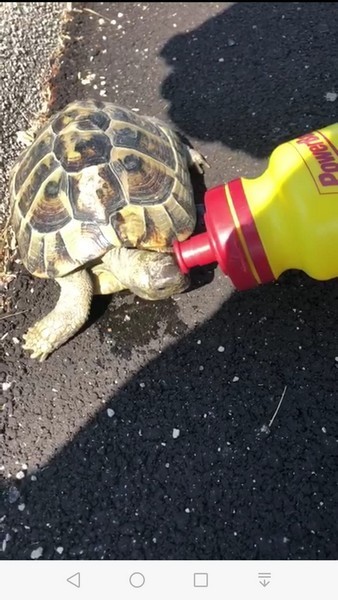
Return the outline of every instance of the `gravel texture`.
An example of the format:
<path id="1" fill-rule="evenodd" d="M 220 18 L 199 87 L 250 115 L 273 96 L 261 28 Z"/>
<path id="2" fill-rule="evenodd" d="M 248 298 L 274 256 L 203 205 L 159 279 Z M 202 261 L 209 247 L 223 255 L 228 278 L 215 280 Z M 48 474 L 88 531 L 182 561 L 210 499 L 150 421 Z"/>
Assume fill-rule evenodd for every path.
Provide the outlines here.
<path id="1" fill-rule="evenodd" d="M 66 6 L 65 2 L 27 2 L 0 2 L 0 107 L 1 113 L 0 136 L 0 233 L 4 228 L 9 212 L 8 179 L 11 167 L 23 147 L 17 136 L 17 132 L 27 130 L 39 115 L 48 96 L 48 88 L 47 79 L 50 74 L 50 58 L 60 44 L 61 16 Z M 11 233 L 6 231 L 6 235 L 0 236 L 0 291 L 6 287 L 7 279 L 3 276 L 7 273 L 10 253 L 8 246 L 13 244 Z M 0 298 L 0 310 L 4 301 Z"/>

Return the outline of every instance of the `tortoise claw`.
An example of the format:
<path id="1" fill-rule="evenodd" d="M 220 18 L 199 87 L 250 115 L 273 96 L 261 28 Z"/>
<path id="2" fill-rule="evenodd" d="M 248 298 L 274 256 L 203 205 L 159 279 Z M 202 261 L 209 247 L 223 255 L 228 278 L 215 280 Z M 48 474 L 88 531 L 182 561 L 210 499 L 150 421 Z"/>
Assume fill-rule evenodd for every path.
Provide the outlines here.
<path id="1" fill-rule="evenodd" d="M 48 333 L 44 327 L 41 327 L 40 323 L 38 323 L 32 327 L 28 329 L 27 333 L 22 336 L 25 342 L 22 346 L 23 349 L 31 353 L 30 358 L 39 360 L 39 362 L 43 362 L 47 357 L 54 349 L 54 347 L 46 335 Z"/>

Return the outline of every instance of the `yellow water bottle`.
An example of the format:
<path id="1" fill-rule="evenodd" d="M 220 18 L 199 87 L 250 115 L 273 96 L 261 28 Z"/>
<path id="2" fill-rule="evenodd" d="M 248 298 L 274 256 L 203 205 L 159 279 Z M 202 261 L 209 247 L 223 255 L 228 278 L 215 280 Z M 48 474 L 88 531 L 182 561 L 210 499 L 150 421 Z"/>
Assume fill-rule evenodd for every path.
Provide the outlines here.
<path id="1" fill-rule="evenodd" d="M 185 241 L 174 243 L 174 251 L 181 270 L 186 273 L 193 267 L 216 262 L 237 288 L 243 290 L 277 279 L 285 270 L 294 269 L 301 270 L 314 279 L 327 280 L 338 276 L 338 123 L 301 136 L 291 141 L 282 144 L 273 151 L 267 168 L 262 175 L 255 179 L 239 178 L 211 189 L 205 195 L 205 220 L 206 232 L 192 237 Z"/>

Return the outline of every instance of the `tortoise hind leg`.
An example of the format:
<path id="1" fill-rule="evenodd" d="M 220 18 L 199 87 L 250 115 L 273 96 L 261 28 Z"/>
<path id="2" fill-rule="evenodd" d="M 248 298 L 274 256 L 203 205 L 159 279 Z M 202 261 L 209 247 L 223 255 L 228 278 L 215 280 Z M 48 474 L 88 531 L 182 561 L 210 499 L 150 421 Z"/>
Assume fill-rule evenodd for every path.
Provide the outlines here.
<path id="1" fill-rule="evenodd" d="M 188 164 L 189 168 L 194 168 L 199 172 L 197 173 L 203 174 L 205 169 L 206 168 L 210 168 L 210 165 L 202 154 L 193 148 L 186 146 L 187 153 L 188 159 Z"/>
<path id="2" fill-rule="evenodd" d="M 47 356 L 58 348 L 74 335 L 82 326 L 86 322 L 90 308 L 93 292 L 93 284 L 89 273 L 84 270 L 56 279 L 61 289 L 59 299 L 54 309 L 31 327 L 23 337 L 25 341 L 23 348 L 32 352 L 31 358 L 38 358 L 41 363 Z"/>

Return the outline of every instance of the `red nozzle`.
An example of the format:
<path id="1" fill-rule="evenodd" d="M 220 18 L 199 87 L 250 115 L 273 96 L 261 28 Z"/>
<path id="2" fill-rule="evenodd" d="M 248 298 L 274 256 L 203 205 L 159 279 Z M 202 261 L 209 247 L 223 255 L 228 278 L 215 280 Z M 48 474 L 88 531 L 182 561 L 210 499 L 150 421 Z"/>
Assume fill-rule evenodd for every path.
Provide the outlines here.
<path id="1" fill-rule="evenodd" d="M 182 243 L 175 241 L 173 245 L 177 261 L 182 272 L 187 274 L 192 267 L 197 266 L 203 266 L 216 261 L 216 258 L 210 242 L 209 236 L 207 232 L 205 232 L 192 237 Z"/>
<path id="2" fill-rule="evenodd" d="M 173 245 L 177 261 L 182 272 L 187 274 L 193 266 L 203 266 L 216 261 L 224 273 L 229 276 L 237 289 L 243 290 L 257 286 L 257 282 L 251 270 L 239 238 L 226 197 L 225 186 L 221 185 L 206 192 L 205 201 L 206 212 L 205 217 L 206 232 L 192 237 L 182 242 L 175 241 Z"/>

